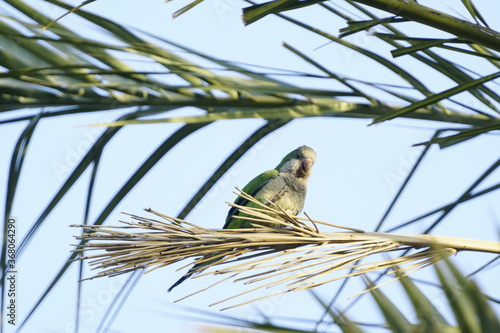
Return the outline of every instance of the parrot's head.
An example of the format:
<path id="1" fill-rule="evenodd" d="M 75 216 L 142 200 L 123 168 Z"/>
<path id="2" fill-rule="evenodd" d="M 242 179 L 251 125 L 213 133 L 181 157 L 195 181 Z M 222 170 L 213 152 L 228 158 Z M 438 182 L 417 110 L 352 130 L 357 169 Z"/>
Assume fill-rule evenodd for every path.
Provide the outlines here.
<path id="1" fill-rule="evenodd" d="M 316 155 L 315 151 L 311 148 L 304 145 L 294 150 L 284 157 L 280 164 L 275 168 L 282 173 L 286 173 L 291 174 L 297 178 L 301 178 L 307 180 L 310 175 L 312 167 L 316 160 Z"/>

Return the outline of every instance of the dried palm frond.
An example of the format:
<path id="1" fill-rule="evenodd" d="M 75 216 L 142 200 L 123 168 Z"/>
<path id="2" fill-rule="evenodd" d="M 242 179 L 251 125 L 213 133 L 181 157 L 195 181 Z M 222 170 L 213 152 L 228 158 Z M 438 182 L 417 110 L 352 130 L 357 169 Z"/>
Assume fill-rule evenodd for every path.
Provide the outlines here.
<path id="1" fill-rule="evenodd" d="M 207 271 L 197 277 L 213 274 L 230 274 L 219 282 L 235 278 L 234 282 L 242 282 L 246 285 L 251 284 L 256 286 L 211 305 L 215 305 L 258 289 L 285 286 L 280 291 L 234 306 L 239 306 L 259 299 L 287 292 L 312 288 L 329 282 L 378 270 L 389 270 L 399 276 L 408 275 L 441 259 L 463 250 L 500 253 L 500 243 L 443 236 L 419 235 L 406 235 L 366 232 L 356 229 L 342 227 L 315 220 L 289 215 L 278 206 L 271 203 L 262 203 L 243 192 L 237 193 L 256 203 L 259 207 L 247 207 L 229 203 L 247 216 L 243 217 L 253 222 L 254 229 L 206 229 L 183 220 L 161 214 L 150 209 L 145 210 L 162 219 L 149 218 L 128 214 L 134 222 L 121 221 L 125 226 L 100 226 L 72 225 L 84 228 L 83 234 L 75 237 L 83 242 L 75 251 L 85 251 L 100 250 L 98 254 L 82 256 L 76 260 L 88 259 L 91 266 L 103 270 L 91 278 L 117 275 L 144 268 L 148 272 L 190 258 L 195 258 L 197 263 L 207 262 Z M 414 250 L 400 257 L 361 263 L 362 259 L 401 250 Z M 348 229 L 352 232 L 320 232 L 317 225 Z M 225 253 L 223 257 L 214 262 L 214 253 Z M 287 227 L 277 229 L 266 226 L 280 224 Z M 336 274 L 339 270 L 352 270 L 349 274 Z M 217 265 L 218 269 L 209 271 Z"/>

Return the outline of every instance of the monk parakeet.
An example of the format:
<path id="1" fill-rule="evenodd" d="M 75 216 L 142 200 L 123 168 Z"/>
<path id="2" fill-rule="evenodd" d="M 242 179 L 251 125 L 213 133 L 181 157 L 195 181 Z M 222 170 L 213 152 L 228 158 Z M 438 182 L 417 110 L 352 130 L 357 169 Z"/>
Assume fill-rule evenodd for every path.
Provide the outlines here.
<path id="1" fill-rule="evenodd" d="M 243 192 L 249 194 L 263 203 L 270 201 L 277 204 L 288 213 L 292 215 L 297 215 L 303 208 L 306 194 L 308 179 L 311 173 L 312 167 L 316 159 L 316 154 L 314 150 L 307 146 L 301 146 L 285 156 L 276 168 L 264 172 L 253 179 L 243 188 Z M 228 212 L 224 229 L 252 228 L 251 221 L 237 218 L 242 215 L 237 208 L 233 207 Z M 196 273 L 201 272 L 200 268 L 214 262 L 210 261 L 194 265 L 187 273 L 168 289 L 169 292 L 178 285 Z M 240 196 L 238 196 L 234 202 L 240 206 L 256 205 Z"/>

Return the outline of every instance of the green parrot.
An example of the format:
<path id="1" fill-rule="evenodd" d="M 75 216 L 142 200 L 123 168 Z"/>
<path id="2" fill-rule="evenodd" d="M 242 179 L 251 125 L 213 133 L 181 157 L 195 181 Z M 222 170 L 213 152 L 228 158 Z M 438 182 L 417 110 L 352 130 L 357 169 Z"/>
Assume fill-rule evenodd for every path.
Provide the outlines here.
<path id="1" fill-rule="evenodd" d="M 283 210 L 292 215 L 297 215 L 303 208 L 306 195 L 307 185 L 311 170 L 316 158 L 316 152 L 311 148 L 304 145 L 292 151 L 284 157 L 280 163 L 275 168 L 262 173 L 253 179 L 243 188 L 243 192 L 249 194 L 258 200 L 264 203 L 270 201 L 279 205 Z M 251 221 L 244 219 L 239 219 L 238 216 L 244 215 L 236 208 L 232 206 L 228 213 L 223 229 L 252 228 Z M 169 292 L 194 274 L 201 272 L 200 268 L 219 260 L 220 258 L 194 265 L 189 271 L 168 289 Z M 256 205 L 238 195 L 234 203 L 241 206 Z M 280 225 L 270 226 L 273 227 L 280 227 Z"/>

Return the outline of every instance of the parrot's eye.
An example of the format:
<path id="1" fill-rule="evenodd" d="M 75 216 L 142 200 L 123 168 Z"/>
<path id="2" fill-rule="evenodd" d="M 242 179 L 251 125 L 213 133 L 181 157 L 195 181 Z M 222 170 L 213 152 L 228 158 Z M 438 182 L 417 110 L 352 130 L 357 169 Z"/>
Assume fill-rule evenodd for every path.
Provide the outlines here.
<path id="1" fill-rule="evenodd" d="M 300 154 L 296 154 L 295 158 L 298 159 L 300 158 Z"/>

